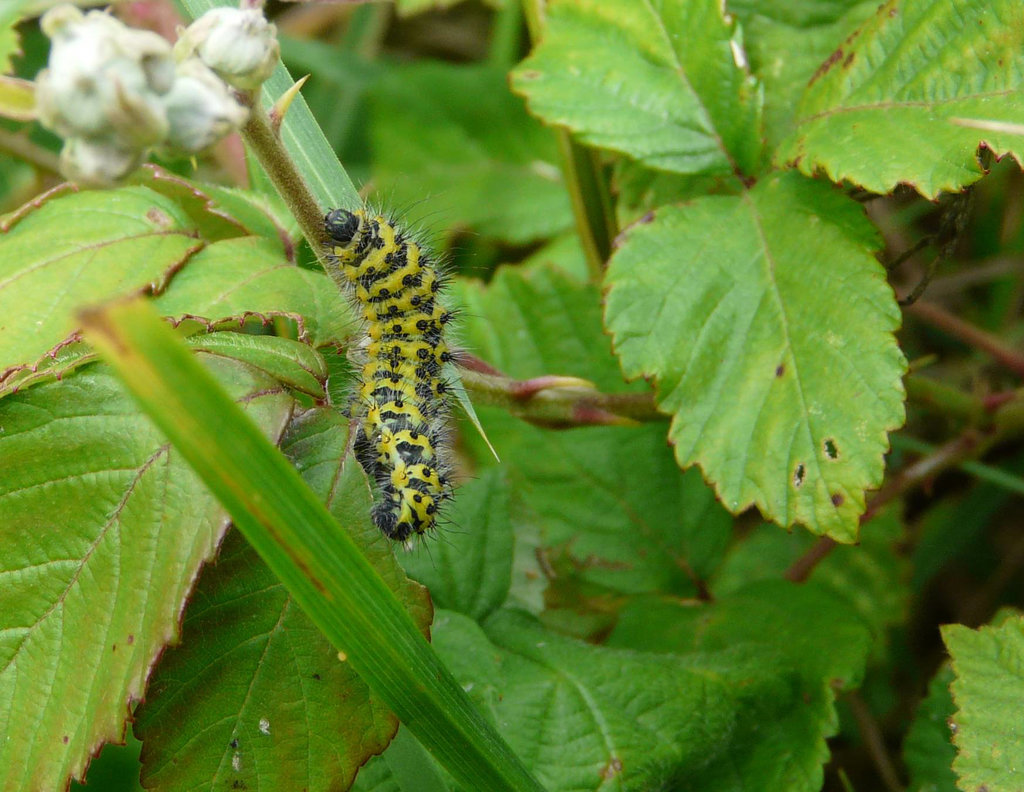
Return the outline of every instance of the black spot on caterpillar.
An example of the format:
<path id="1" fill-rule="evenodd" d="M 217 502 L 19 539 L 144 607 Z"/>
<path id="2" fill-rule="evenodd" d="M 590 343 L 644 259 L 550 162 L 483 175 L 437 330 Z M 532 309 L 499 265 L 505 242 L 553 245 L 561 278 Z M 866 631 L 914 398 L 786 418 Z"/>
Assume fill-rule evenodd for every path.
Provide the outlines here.
<path id="1" fill-rule="evenodd" d="M 333 209 L 325 216 L 328 260 L 342 272 L 367 327 L 360 386 L 353 402 L 353 417 L 359 420 L 354 450 L 361 465 L 376 485 L 371 518 L 384 535 L 399 542 L 426 533 L 436 525 L 438 510 L 453 494 L 446 458 L 449 386 L 442 378 L 443 365 L 453 359 L 442 333 L 453 314 L 436 302 L 435 295 L 444 285 L 444 276 L 431 255 L 382 216 L 363 210 Z"/>

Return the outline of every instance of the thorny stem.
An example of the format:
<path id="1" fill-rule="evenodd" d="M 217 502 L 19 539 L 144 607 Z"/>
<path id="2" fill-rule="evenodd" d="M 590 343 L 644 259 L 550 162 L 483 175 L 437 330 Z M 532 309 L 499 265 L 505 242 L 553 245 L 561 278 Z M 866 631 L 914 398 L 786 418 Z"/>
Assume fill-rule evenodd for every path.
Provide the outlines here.
<path id="1" fill-rule="evenodd" d="M 982 350 L 1006 368 L 1024 378 L 1024 355 L 1004 345 L 1001 339 L 963 320 L 934 303 L 919 301 L 905 308 L 906 312 L 916 317 L 922 321 L 959 339 L 970 346 Z"/>
<path id="2" fill-rule="evenodd" d="M 323 217 L 320 207 L 273 126 L 267 113 L 262 109 L 257 96 L 249 96 L 250 118 L 242 130 L 243 136 L 282 198 L 286 203 L 325 271 L 337 281 L 333 268 L 328 266 L 323 251 L 318 243 L 323 237 Z"/>
<path id="3" fill-rule="evenodd" d="M 845 697 L 863 740 L 869 756 L 888 792 L 901 792 L 904 788 L 895 764 L 890 756 L 886 747 L 884 737 L 878 724 L 866 704 L 857 692 L 851 692 Z"/>

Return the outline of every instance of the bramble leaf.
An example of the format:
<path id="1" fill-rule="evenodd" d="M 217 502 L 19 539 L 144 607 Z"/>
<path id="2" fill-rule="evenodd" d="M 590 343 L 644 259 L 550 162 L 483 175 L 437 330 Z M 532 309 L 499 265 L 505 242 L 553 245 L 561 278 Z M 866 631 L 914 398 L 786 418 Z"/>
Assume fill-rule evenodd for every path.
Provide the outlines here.
<path id="1" fill-rule="evenodd" d="M 756 172 L 759 162 L 759 92 L 755 82 L 740 64 L 742 47 L 734 21 L 727 21 L 718 0 L 669 0 L 659 3 L 638 3 L 633 0 L 576 0 L 554 3 L 548 8 L 544 36 L 534 51 L 513 73 L 513 88 L 527 97 L 530 110 L 548 123 L 569 127 L 584 143 L 624 153 L 650 167 L 680 173 L 713 175 Z"/>
<path id="2" fill-rule="evenodd" d="M 768 518 L 784 526 L 799 523 L 843 542 L 854 542 L 867 490 L 880 484 L 888 432 L 903 424 L 903 358 L 893 335 L 901 320 L 894 296 L 872 251 L 879 245 L 875 231 L 857 204 L 828 186 L 790 173 L 762 181 L 740 197 L 708 197 L 656 212 L 651 221 L 629 229 L 607 272 L 606 319 L 627 376 L 655 378 L 660 408 L 674 416 L 669 434 L 680 466 L 699 465 L 727 508 L 736 513 L 754 503 Z"/>
<path id="3" fill-rule="evenodd" d="M 777 151 L 777 161 L 795 164 L 808 175 L 821 168 L 834 181 L 848 180 L 876 193 L 888 193 L 899 183 L 908 183 L 930 199 L 942 191 L 957 191 L 979 179 L 985 172 L 978 159 L 978 149 L 982 144 L 999 156 L 1009 153 L 1020 161 L 1024 152 L 1024 135 L 999 128 L 998 124 L 1024 124 L 1024 29 L 1017 0 L 965 3 L 954 0 L 889 0 L 821 64 L 800 104 L 795 132 Z M 963 125 L 964 119 L 997 124 L 982 130 Z"/>
<path id="4" fill-rule="evenodd" d="M 82 306 L 125 294 L 159 287 L 191 254 L 203 246 L 195 236 L 195 226 L 176 203 L 145 187 L 133 186 L 109 191 L 57 192 L 26 207 L 0 227 L 3 255 L 0 259 L 0 373 L 9 366 L 34 362 L 76 328 L 74 312 Z"/>
<path id="5" fill-rule="evenodd" d="M 299 320 L 301 329 L 315 346 L 343 339 L 357 326 L 347 303 L 329 277 L 322 273 L 304 269 L 288 262 L 275 242 L 260 237 L 246 236 L 214 242 L 192 257 L 155 301 L 156 308 L 166 316 L 194 315 L 213 320 L 256 314 L 267 317 L 284 316 Z"/>
<path id="6" fill-rule="evenodd" d="M 227 523 L 221 508 L 159 432 L 143 417 L 106 368 L 93 365 L 60 382 L 42 384 L 0 400 L 0 514 L 0 693 L 0 790 L 57 789 L 71 776 L 81 777 L 89 760 L 103 742 L 120 740 L 131 702 L 141 696 L 149 671 L 165 645 L 177 638 L 180 613 L 200 564 L 211 555 Z M 270 376 L 237 361 L 200 354 L 265 433 L 277 438 L 292 408 L 293 398 Z"/>
<path id="7" fill-rule="evenodd" d="M 951 768 L 957 754 L 951 739 L 950 722 L 956 711 L 948 685 L 955 679 L 951 666 L 944 665 L 929 684 L 927 696 L 920 703 L 903 745 L 903 756 L 910 775 L 910 791 L 915 792 L 957 792 L 956 776 Z"/>
<path id="8" fill-rule="evenodd" d="M 157 668 L 146 699 L 136 714 L 136 732 L 143 740 L 143 776 L 146 788 L 176 790 L 214 783 L 229 788 L 310 789 L 346 788 L 360 765 L 371 755 L 382 751 L 397 729 L 397 720 L 343 661 L 237 531 L 226 538 L 216 564 L 204 570 L 183 625 L 183 645 L 167 653 Z M 376 567 L 407 604 L 425 631 L 432 612 L 424 590 L 406 579 L 376 528 L 369 523 L 369 494 L 361 468 L 346 452 L 349 422 L 334 409 L 313 409 L 294 418 L 283 437 L 280 445 L 343 525 L 351 526 Z"/>
<path id="9" fill-rule="evenodd" d="M 957 709 L 953 717 L 954 741 L 959 754 L 953 764 L 961 789 L 970 792 L 984 788 L 991 792 L 1016 792 L 1024 786 L 1024 722 L 1021 718 L 1020 702 L 1024 700 L 1024 617 L 1014 614 L 997 626 L 988 626 L 973 630 L 962 625 L 947 625 L 942 628 L 942 637 L 949 651 L 956 678 L 950 686 Z"/>
<path id="10" fill-rule="evenodd" d="M 664 425 L 577 428 L 569 432 L 554 432 L 528 425 L 502 411 L 478 406 L 482 422 L 498 452 L 526 524 L 540 530 L 542 546 L 569 559 L 575 572 L 590 582 L 622 592 L 665 591 L 691 595 L 719 561 L 730 533 L 731 521 L 696 473 L 681 474 L 664 442 Z M 469 348 L 512 377 L 526 378 L 547 374 L 571 375 L 590 380 L 604 393 L 644 393 L 645 383 L 625 384 L 600 322 L 600 291 L 550 267 L 538 267 L 527 273 L 511 268 L 501 269 L 487 286 L 460 281 L 456 284 L 465 317 L 459 335 Z M 480 465 L 494 464 L 485 448 L 475 455 Z"/>

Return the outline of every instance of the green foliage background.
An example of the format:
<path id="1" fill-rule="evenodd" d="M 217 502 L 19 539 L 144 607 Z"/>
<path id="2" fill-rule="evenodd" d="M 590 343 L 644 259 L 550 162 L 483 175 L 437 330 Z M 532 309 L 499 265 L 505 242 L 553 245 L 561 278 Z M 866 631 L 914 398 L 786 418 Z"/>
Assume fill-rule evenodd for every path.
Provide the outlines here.
<path id="1" fill-rule="evenodd" d="M 582 0 L 413 3 L 273 8 L 290 72 L 312 74 L 284 132 L 319 201 L 354 202 L 348 178 L 310 137 L 318 127 L 364 194 L 428 232 L 454 272 L 449 299 L 461 312 L 456 343 L 510 380 L 573 376 L 529 401 L 487 396 L 469 375 L 465 383 L 500 463 L 460 413 L 454 447 L 463 482 L 442 531 L 408 551 L 391 546 L 369 526 L 366 478 L 351 460 L 344 408 L 358 323 L 256 163 L 248 186 L 231 177 L 243 162 L 226 147 L 194 162 L 163 160 L 110 192 L 63 187 L 50 167 L 59 142 L 32 123 L 3 119 L 0 135 L 0 309 L 0 736 L 0 790 L 59 789 L 73 777 L 106 789 L 181 788 L 448 790 L 454 782 L 391 713 L 327 642 L 229 522 L 222 508 L 76 333 L 78 308 L 143 291 L 269 439 L 279 446 L 408 607 L 471 698 L 548 790 L 1018 790 L 1024 787 L 1024 680 L 1021 413 L 1024 182 L 1019 167 L 1024 119 L 1024 12 L 1015 0 L 804 0 L 792 3 L 704 0 Z M 33 3 L 0 13 L 0 62 L 28 80 L 46 63 Z M 544 399 L 578 398 L 570 428 L 539 419 Z M 928 277 L 923 306 L 896 302 Z"/>

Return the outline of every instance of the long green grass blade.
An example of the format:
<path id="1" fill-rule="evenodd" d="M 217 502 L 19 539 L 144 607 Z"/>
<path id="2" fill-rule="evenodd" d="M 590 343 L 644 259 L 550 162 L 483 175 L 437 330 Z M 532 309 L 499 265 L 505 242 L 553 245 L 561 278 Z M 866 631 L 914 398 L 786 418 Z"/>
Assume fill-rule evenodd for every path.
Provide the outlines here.
<path id="1" fill-rule="evenodd" d="M 88 340 L 112 366 L 145 411 L 170 440 L 232 516 L 234 522 L 315 623 L 402 722 L 460 783 L 473 790 L 535 790 L 542 789 L 475 707 L 412 622 L 411 618 L 348 536 L 295 471 L 193 357 L 148 303 L 142 300 L 115 304 L 82 315 Z"/>

